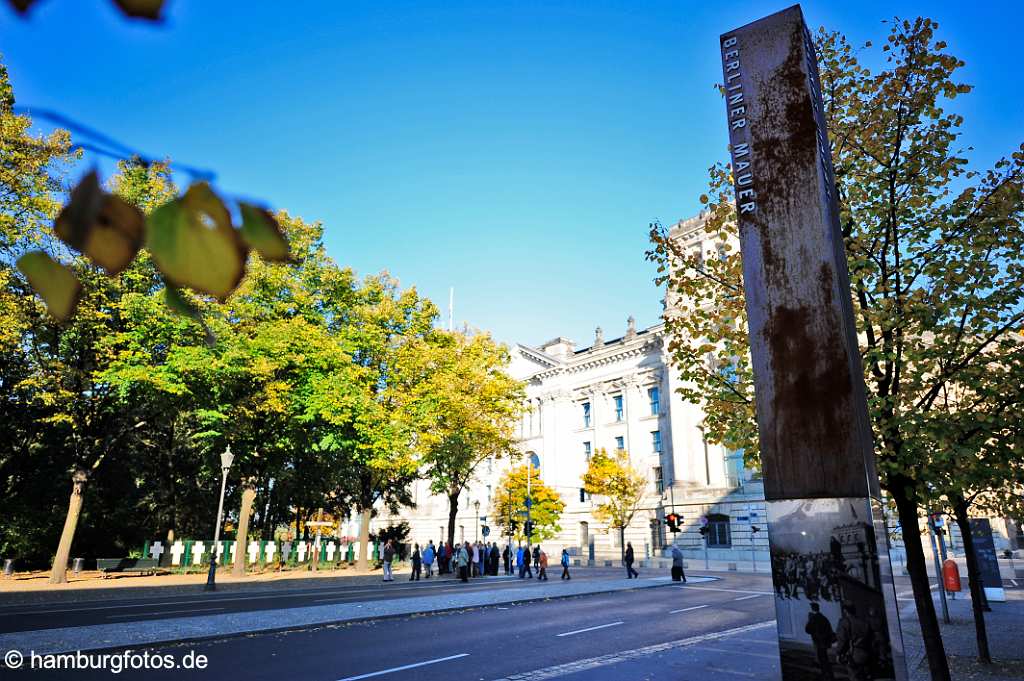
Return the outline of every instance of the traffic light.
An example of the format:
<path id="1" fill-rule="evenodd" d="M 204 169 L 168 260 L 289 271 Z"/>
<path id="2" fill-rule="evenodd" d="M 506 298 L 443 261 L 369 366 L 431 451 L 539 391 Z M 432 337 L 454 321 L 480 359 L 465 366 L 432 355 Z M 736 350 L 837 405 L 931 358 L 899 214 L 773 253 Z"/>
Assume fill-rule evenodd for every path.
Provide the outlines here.
<path id="1" fill-rule="evenodd" d="M 532 536 L 534 528 L 533 521 L 527 520 L 524 525 L 524 535 L 528 537 Z"/>
<path id="2" fill-rule="evenodd" d="M 671 532 L 676 533 L 681 531 L 680 525 L 682 521 L 682 517 L 675 513 L 670 513 L 665 516 L 665 521 Z"/>
<path id="3" fill-rule="evenodd" d="M 699 528 L 699 531 L 701 535 L 706 537 L 706 536 L 708 532 L 708 528 L 707 526 L 703 526 Z"/>
<path id="4" fill-rule="evenodd" d="M 518 529 L 518 521 L 514 519 L 510 521 L 509 530 L 510 535 L 515 534 Z"/>

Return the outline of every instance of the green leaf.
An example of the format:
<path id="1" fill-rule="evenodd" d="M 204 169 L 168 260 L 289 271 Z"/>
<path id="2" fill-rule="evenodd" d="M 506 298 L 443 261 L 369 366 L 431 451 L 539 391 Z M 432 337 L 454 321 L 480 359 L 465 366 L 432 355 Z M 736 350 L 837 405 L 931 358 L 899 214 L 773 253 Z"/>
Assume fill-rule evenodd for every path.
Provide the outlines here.
<path id="1" fill-rule="evenodd" d="M 157 266 L 170 282 L 177 286 L 185 286 L 213 296 L 222 301 L 228 297 L 244 276 L 248 250 L 231 224 L 229 215 L 223 203 L 205 182 L 197 182 L 181 197 L 158 208 L 149 215 L 147 227 L 147 245 Z"/>
<path id="2" fill-rule="evenodd" d="M 73 248 L 83 253 L 99 266 L 112 275 L 123 271 L 135 257 L 142 243 L 144 220 L 142 213 L 119 197 L 104 192 L 100 187 L 96 172 L 92 171 L 83 178 L 72 192 L 70 201 L 56 218 L 54 229 L 58 237 Z"/>
<path id="3" fill-rule="evenodd" d="M 64 321 L 72 315 L 77 305 L 81 291 L 81 285 L 72 271 L 64 265 L 54 260 L 44 251 L 33 251 L 25 254 L 17 260 L 17 267 L 28 279 L 30 284 L 44 300 L 51 315 L 59 321 Z"/>
<path id="4" fill-rule="evenodd" d="M 240 231 L 242 238 L 266 260 L 274 262 L 286 262 L 289 258 L 289 245 L 276 220 L 270 212 L 263 208 L 249 203 L 238 202 L 242 217 L 242 222 Z"/>
<path id="5" fill-rule="evenodd" d="M 172 286 L 167 286 L 165 289 L 164 299 L 169 308 L 177 314 L 190 319 L 194 321 L 200 325 L 204 332 L 207 346 L 212 347 L 215 345 L 216 339 L 197 306 L 187 299 L 182 291 Z"/>

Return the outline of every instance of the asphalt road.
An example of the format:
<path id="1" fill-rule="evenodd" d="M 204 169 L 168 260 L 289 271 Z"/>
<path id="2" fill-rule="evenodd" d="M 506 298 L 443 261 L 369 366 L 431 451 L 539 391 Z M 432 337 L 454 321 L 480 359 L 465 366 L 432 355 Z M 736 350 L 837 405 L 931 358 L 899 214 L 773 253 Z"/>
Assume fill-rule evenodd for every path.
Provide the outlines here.
<path id="1" fill-rule="evenodd" d="M 347 586 L 316 586 L 253 591 L 199 592 L 172 595 L 106 599 L 64 603 L 0 606 L 0 633 L 157 619 L 251 611 L 434 595 L 453 592 L 482 591 L 524 584 L 516 578 L 496 577 L 476 578 L 465 584 L 448 576 L 411 582 L 398 576 L 393 583 L 378 583 Z M 589 569 L 574 571 L 574 580 L 584 581 L 622 575 L 620 570 Z"/>
<path id="2" fill-rule="evenodd" d="M 768 576 L 735 575 L 715 582 L 683 587 L 673 585 L 630 591 L 370 621 L 287 632 L 132 650 L 136 661 L 143 655 L 175 655 L 175 665 L 204 654 L 209 663 L 205 669 L 125 670 L 117 678 L 234 679 L 298 679 L 346 681 L 368 678 L 414 680 L 423 679 L 498 679 L 616 653 L 625 654 L 654 645 L 771 621 L 775 613 Z M 688 647 L 685 655 L 705 655 L 708 660 L 690 660 L 696 670 L 708 665 L 727 678 L 751 678 L 751 669 L 770 668 L 777 656 L 771 627 L 744 633 L 740 639 L 754 642 Z M 30 671 L 25 669 L 10 678 L 79 679 L 111 679 L 110 670 L 68 671 Z M 646 663 L 655 665 L 634 678 L 678 680 L 679 673 L 657 657 L 642 655 L 627 662 L 635 668 Z M 613 659 L 601 668 L 615 667 Z"/>

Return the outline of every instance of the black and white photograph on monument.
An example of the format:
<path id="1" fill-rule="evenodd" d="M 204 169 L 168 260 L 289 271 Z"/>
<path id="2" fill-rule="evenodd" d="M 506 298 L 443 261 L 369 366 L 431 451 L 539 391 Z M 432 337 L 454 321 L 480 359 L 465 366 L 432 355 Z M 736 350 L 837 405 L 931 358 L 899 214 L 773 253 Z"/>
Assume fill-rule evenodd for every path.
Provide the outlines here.
<path id="1" fill-rule="evenodd" d="M 890 647 L 882 582 L 871 513 L 862 499 L 834 498 L 776 501 L 768 503 L 772 572 L 775 595 L 781 660 L 787 679 L 847 679 L 851 681 L 895 679 L 892 651 Z"/>

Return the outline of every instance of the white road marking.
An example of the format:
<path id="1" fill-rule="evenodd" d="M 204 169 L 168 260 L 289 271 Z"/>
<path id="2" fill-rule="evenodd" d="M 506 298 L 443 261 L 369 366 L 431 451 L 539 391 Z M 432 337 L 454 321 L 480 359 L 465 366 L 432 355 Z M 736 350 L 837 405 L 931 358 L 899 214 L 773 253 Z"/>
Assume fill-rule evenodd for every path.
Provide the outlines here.
<path id="1" fill-rule="evenodd" d="M 683 585 L 673 587 L 676 588 L 685 589 L 708 590 L 736 593 L 764 595 L 774 595 L 774 592 L 768 592 L 737 589 L 730 589 L 718 587 L 695 586 Z"/>
<path id="2" fill-rule="evenodd" d="M 695 610 L 705 608 L 710 606 L 706 605 L 701 605 L 684 608 L 671 611 L 669 611 L 669 614 L 673 614 Z"/>
<path id="3" fill-rule="evenodd" d="M 730 674 L 738 675 L 748 677 L 755 677 L 759 676 L 759 674 L 723 668 L 709 666 L 705 666 L 704 669 L 709 671 L 713 671 Z"/>
<path id="4" fill-rule="evenodd" d="M 364 679 L 392 673 L 439 663 L 461 658 L 468 656 L 468 652 L 445 657 L 401 666 L 370 673 L 346 677 L 337 681 L 356 681 L 360 679 Z"/>
<path id="5" fill-rule="evenodd" d="M 136 613 L 116 615 L 110 615 L 106 616 L 107 619 L 131 617 L 157 616 L 170 614 L 191 613 L 200 613 L 227 610 L 224 608 L 206 608 L 204 609 L 189 609 L 170 611 L 166 611 L 142 613 Z"/>
<path id="6" fill-rule="evenodd" d="M 739 597 L 732 600 L 734 601 L 742 601 L 755 598 L 757 598 L 762 594 L 752 594 L 754 595 L 750 595 Z"/>
<path id="7" fill-rule="evenodd" d="M 623 651 L 592 658 L 584 659 L 523 673 L 514 673 L 514 681 L 543 681 L 561 678 L 571 673 L 577 673 L 635 659 L 645 658 L 655 654 L 740 634 L 775 627 L 775 620 L 762 622 L 664 643 L 655 644 L 632 650 Z M 508 677 L 496 681 L 513 681 Z"/>
<path id="8" fill-rule="evenodd" d="M 596 630 L 620 625 L 624 623 L 623 621 L 616 621 L 618 622 L 609 623 L 592 627 L 571 631 L 555 635 L 558 637 L 563 637 Z"/>
<path id="9" fill-rule="evenodd" d="M 1016 579 L 1011 579 L 1010 581 L 1014 587 L 1015 587 L 1019 586 Z"/>

